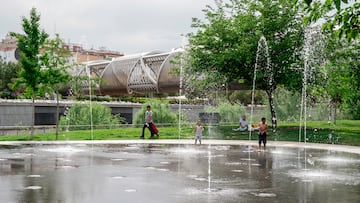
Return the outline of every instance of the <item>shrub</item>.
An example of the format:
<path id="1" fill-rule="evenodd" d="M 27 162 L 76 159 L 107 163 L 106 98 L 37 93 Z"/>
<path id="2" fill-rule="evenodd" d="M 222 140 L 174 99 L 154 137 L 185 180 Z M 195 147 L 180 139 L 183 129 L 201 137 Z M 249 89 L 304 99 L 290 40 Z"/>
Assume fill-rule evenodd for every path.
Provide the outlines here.
<path id="1" fill-rule="evenodd" d="M 175 113 L 171 112 L 169 104 L 161 103 L 160 101 L 156 100 L 151 100 L 147 102 L 142 106 L 142 108 L 136 114 L 134 118 L 134 122 L 138 127 L 143 125 L 144 124 L 146 108 L 147 105 L 150 105 L 153 113 L 153 120 L 155 123 L 162 124 L 174 124 L 178 122 L 178 120 Z"/>
<path id="2" fill-rule="evenodd" d="M 88 104 L 76 104 L 71 107 L 65 116 L 60 119 L 60 126 L 64 129 L 74 130 L 75 129 L 89 129 L 91 124 L 90 105 Z M 91 107 L 92 107 L 92 123 L 94 129 L 102 129 L 118 127 L 119 123 L 126 123 L 126 119 L 119 116 L 121 115 L 112 115 L 110 107 L 107 107 L 101 104 L 93 103 Z"/>
<path id="3" fill-rule="evenodd" d="M 242 115 L 246 115 L 246 111 L 243 105 L 239 103 L 233 103 L 233 104 L 227 101 L 222 101 L 216 106 L 218 107 L 210 107 L 208 106 L 204 108 L 205 112 L 216 112 L 220 114 L 220 122 L 223 123 L 238 123 Z"/>

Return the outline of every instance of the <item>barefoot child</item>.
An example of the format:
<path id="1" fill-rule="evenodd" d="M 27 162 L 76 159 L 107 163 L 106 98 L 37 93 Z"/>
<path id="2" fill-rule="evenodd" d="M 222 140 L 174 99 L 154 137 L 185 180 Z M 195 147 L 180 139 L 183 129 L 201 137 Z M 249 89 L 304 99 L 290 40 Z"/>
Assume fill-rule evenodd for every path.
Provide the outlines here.
<path id="1" fill-rule="evenodd" d="M 197 144 L 197 140 L 199 140 L 199 144 L 201 144 L 202 133 L 204 130 L 203 126 L 202 125 L 200 119 L 198 122 L 197 120 L 196 126 L 194 130 L 195 134 L 196 134 L 195 139 L 195 144 Z"/>
<path id="2" fill-rule="evenodd" d="M 261 148 L 261 143 L 262 141 L 264 146 L 264 150 L 266 149 L 266 145 L 267 139 L 266 140 L 268 127 L 266 122 L 266 118 L 262 117 L 264 118 L 261 118 L 261 122 L 259 124 L 259 128 L 258 126 L 259 130 L 259 151 Z"/>

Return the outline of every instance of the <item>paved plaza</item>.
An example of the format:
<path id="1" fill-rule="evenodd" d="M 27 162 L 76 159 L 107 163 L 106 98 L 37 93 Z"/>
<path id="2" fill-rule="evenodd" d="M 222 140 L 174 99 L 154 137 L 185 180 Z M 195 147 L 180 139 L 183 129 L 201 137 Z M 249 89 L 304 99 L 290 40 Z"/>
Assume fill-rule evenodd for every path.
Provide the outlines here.
<path id="1" fill-rule="evenodd" d="M 359 190 L 360 184 L 360 147 L 350 146 L 273 141 L 268 143 L 267 151 L 259 151 L 255 141 L 203 140 L 203 145 L 194 145 L 194 140 L 102 140 L 100 141 L 43 141 L 21 142 L 0 142 L 0 202 L 95 202 L 157 202 L 260 202 L 358 202 L 360 198 Z"/>

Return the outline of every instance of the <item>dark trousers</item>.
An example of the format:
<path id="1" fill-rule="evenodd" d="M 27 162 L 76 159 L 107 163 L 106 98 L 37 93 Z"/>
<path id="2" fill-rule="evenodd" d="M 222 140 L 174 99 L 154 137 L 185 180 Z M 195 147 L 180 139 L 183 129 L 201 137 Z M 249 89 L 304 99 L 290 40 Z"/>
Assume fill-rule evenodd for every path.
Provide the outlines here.
<path id="1" fill-rule="evenodd" d="M 145 128 L 148 128 L 151 134 L 151 137 L 155 136 L 154 135 L 152 131 L 152 124 L 153 126 L 152 122 L 148 123 L 144 123 L 144 125 L 142 131 L 142 136 L 140 137 L 144 137 L 144 134 Z"/>
<path id="2" fill-rule="evenodd" d="M 267 140 L 267 138 L 266 140 L 267 134 L 266 133 L 260 134 L 259 132 L 258 139 L 259 144 L 260 146 L 262 141 L 265 147 Z"/>

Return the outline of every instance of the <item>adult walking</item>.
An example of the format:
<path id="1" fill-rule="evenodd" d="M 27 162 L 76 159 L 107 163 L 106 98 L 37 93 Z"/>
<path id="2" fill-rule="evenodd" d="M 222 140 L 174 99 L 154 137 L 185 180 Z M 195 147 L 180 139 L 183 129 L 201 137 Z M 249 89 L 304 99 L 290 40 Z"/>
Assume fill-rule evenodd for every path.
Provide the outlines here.
<path id="1" fill-rule="evenodd" d="M 145 120 L 142 131 L 142 135 L 139 137 L 142 139 L 144 139 L 144 134 L 145 128 L 148 128 L 151 134 L 151 137 L 149 138 L 153 138 L 154 136 L 154 134 L 152 130 L 153 128 L 153 123 L 151 107 L 149 104 L 146 108 L 147 109 L 145 113 Z"/>

